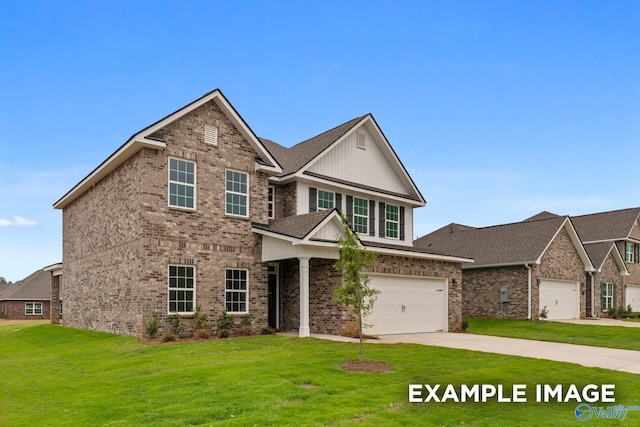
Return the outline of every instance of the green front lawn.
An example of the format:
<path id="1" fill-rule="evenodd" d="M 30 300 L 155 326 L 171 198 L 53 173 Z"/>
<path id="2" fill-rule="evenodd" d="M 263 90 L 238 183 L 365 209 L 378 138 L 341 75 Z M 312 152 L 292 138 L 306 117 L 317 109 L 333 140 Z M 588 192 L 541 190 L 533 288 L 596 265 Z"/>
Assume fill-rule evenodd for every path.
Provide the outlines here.
<path id="1" fill-rule="evenodd" d="M 615 384 L 616 404 L 640 405 L 640 376 L 547 361 L 417 345 L 365 345 L 365 357 L 392 364 L 392 371 L 382 374 L 355 373 L 341 370 L 340 363 L 358 357 L 357 344 L 276 336 L 265 336 L 152 346 L 141 345 L 136 339 L 51 325 L 0 327 L 0 426 L 170 426 L 249 425 L 375 425 L 476 426 L 571 426 L 579 424 L 574 414 L 577 403 L 535 403 L 535 384 L 588 385 Z M 448 385 L 501 384 L 509 391 L 512 384 L 527 384 L 527 403 L 498 403 L 494 397 L 487 403 L 408 403 L 408 384 Z M 629 425 L 640 424 L 640 411 L 627 414 Z M 599 425 L 621 425 L 619 420 L 599 421 Z"/>
<path id="2" fill-rule="evenodd" d="M 591 346 L 615 348 L 634 350 L 640 350 L 640 328 L 609 326 L 601 326 L 565 323 L 548 321 L 538 321 L 506 319 L 468 318 L 469 326 L 466 332 L 478 334 L 546 341 L 578 344 Z"/>

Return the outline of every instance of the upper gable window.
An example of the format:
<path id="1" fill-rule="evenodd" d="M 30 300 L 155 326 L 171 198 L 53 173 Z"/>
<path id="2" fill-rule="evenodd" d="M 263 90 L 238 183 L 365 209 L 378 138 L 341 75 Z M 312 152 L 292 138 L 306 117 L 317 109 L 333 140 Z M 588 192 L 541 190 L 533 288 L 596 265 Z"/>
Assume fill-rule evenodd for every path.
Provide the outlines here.
<path id="1" fill-rule="evenodd" d="M 369 205 L 369 200 L 353 197 L 353 227 L 355 232 L 361 234 L 368 234 L 369 213 L 368 215 Z"/>
<path id="2" fill-rule="evenodd" d="M 385 237 L 389 238 L 398 239 L 399 237 L 399 206 L 387 204 L 385 208 Z"/>
<path id="3" fill-rule="evenodd" d="M 230 215 L 246 217 L 248 216 L 248 176 L 246 173 L 228 170 L 226 172 L 226 205 L 225 210 L 226 214 Z"/>
<path id="4" fill-rule="evenodd" d="M 217 145 L 218 133 L 218 128 L 215 126 L 209 125 L 205 125 L 204 128 L 204 141 L 206 144 L 213 145 Z"/>
<path id="5" fill-rule="evenodd" d="M 318 210 L 322 210 L 333 209 L 335 204 L 334 199 L 335 201 L 335 194 L 332 192 L 322 190 L 318 190 L 317 195 L 317 206 Z"/>
<path id="6" fill-rule="evenodd" d="M 275 204 L 275 189 L 273 186 L 269 186 L 268 189 L 268 218 L 274 218 L 275 216 L 274 208 Z"/>
<path id="7" fill-rule="evenodd" d="M 634 262 L 634 245 L 633 243 L 625 242 L 625 258 L 627 262 Z"/>
<path id="8" fill-rule="evenodd" d="M 169 158 L 169 206 L 193 209 L 195 208 L 195 163 L 190 161 Z"/>

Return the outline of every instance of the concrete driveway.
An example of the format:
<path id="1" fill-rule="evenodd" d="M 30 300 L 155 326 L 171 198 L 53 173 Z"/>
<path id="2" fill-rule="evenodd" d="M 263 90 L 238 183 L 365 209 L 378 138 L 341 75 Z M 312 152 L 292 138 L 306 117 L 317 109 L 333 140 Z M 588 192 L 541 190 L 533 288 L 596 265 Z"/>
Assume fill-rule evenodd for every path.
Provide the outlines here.
<path id="1" fill-rule="evenodd" d="M 389 343 L 411 343 L 470 350 L 558 361 L 579 364 L 585 366 L 609 369 L 636 374 L 640 374 L 640 351 L 627 350 L 548 342 L 460 333 L 424 333 L 420 334 L 384 335 L 377 340 L 371 340 L 367 342 Z"/>

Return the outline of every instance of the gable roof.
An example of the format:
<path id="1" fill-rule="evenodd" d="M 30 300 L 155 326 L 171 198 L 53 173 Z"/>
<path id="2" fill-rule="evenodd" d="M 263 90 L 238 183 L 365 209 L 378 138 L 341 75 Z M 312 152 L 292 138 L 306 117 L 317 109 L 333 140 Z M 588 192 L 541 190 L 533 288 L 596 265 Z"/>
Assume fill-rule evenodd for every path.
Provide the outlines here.
<path id="1" fill-rule="evenodd" d="M 559 216 L 550 218 L 479 228 L 475 228 L 452 224 L 446 226 L 416 240 L 413 245 L 448 254 L 473 258 L 476 263 L 465 268 L 473 268 L 504 265 L 539 264 L 542 257 L 561 229 L 565 228 L 569 234 L 584 263 L 586 268 L 593 268 L 586 252 L 582 246 L 568 216 Z"/>
<path id="2" fill-rule="evenodd" d="M 543 211 L 531 217 L 524 220 L 525 221 L 533 221 L 542 219 L 546 219 L 558 217 L 559 215 L 546 211 Z"/>
<path id="3" fill-rule="evenodd" d="M 163 136 L 159 131 L 170 123 L 180 118 L 212 100 L 225 114 L 236 127 L 258 154 L 256 162 L 260 169 L 272 173 L 281 173 L 282 169 L 278 162 L 224 96 L 219 89 L 215 89 L 132 135 L 127 141 L 81 181 L 57 201 L 53 206 L 58 209 L 62 209 L 143 148 L 164 149 L 166 145 Z"/>
<path id="4" fill-rule="evenodd" d="M 582 241 L 586 243 L 591 242 L 610 241 L 623 240 L 629 238 L 632 230 L 640 215 L 640 208 L 625 209 L 586 215 L 570 217 Z"/>
<path id="5" fill-rule="evenodd" d="M 583 245 L 588 254 L 595 269 L 599 271 L 608 257 L 611 253 L 622 275 L 627 275 L 629 274 L 622 256 L 614 242 L 597 242 L 595 243 L 585 243 Z"/>
<path id="6" fill-rule="evenodd" d="M 0 285 L 0 300 L 11 300 L 26 301 L 33 300 L 42 301 L 51 299 L 50 273 L 46 272 L 43 270 L 38 270 L 22 280 L 10 285 Z"/>
<path id="7" fill-rule="evenodd" d="M 272 220 L 269 224 L 251 223 L 254 229 L 281 235 L 298 239 L 304 239 L 312 233 L 316 229 L 332 214 L 338 215 L 336 208 L 329 210 L 324 210 L 311 213 L 286 217 L 280 219 Z"/>
<path id="8" fill-rule="evenodd" d="M 318 178 L 323 180 L 371 191 L 379 191 L 396 197 L 400 197 L 415 202 L 421 206 L 425 205 L 426 201 L 410 176 L 391 145 L 371 114 L 368 114 L 355 118 L 318 135 L 288 148 L 282 146 L 273 141 L 266 139 L 260 139 L 263 143 L 276 157 L 284 169 L 277 179 L 283 181 L 296 176 L 303 176 L 307 178 Z M 356 129 L 362 127 L 368 128 L 388 160 L 390 166 L 410 190 L 405 194 L 392 193 L 362 184 L 342 180 L 335 177 L 324 176 L 307 170 L 326 153 L 342 141 Z"/>

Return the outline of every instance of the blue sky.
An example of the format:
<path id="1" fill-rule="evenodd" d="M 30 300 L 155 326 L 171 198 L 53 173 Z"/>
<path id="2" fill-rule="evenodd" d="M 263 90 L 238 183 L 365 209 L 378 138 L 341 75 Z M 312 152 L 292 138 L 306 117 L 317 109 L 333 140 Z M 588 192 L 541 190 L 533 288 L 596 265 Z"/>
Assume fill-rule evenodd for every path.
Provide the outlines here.
<path id="1" fill-rule="evenodd" d="M 422 1 L 414 2 L 348 1 L 263 1 L 221 2 L 69 1 L 5 1 L 0 8 L 0 275 L 14 281 L 62 259 L 62 214 L 51 205 L 137 131 L 213 89 L 219 87 L 257 134 L 289 146 L 371 111 L 429 203 L 415 213 L 415 233 L 421 235 L 452 222 L 480 226 L 519 221 L 545 209 L 560 214 L 581 214 L 639 206 L 637 153 L 640 131 L 640 1 Z"/>

